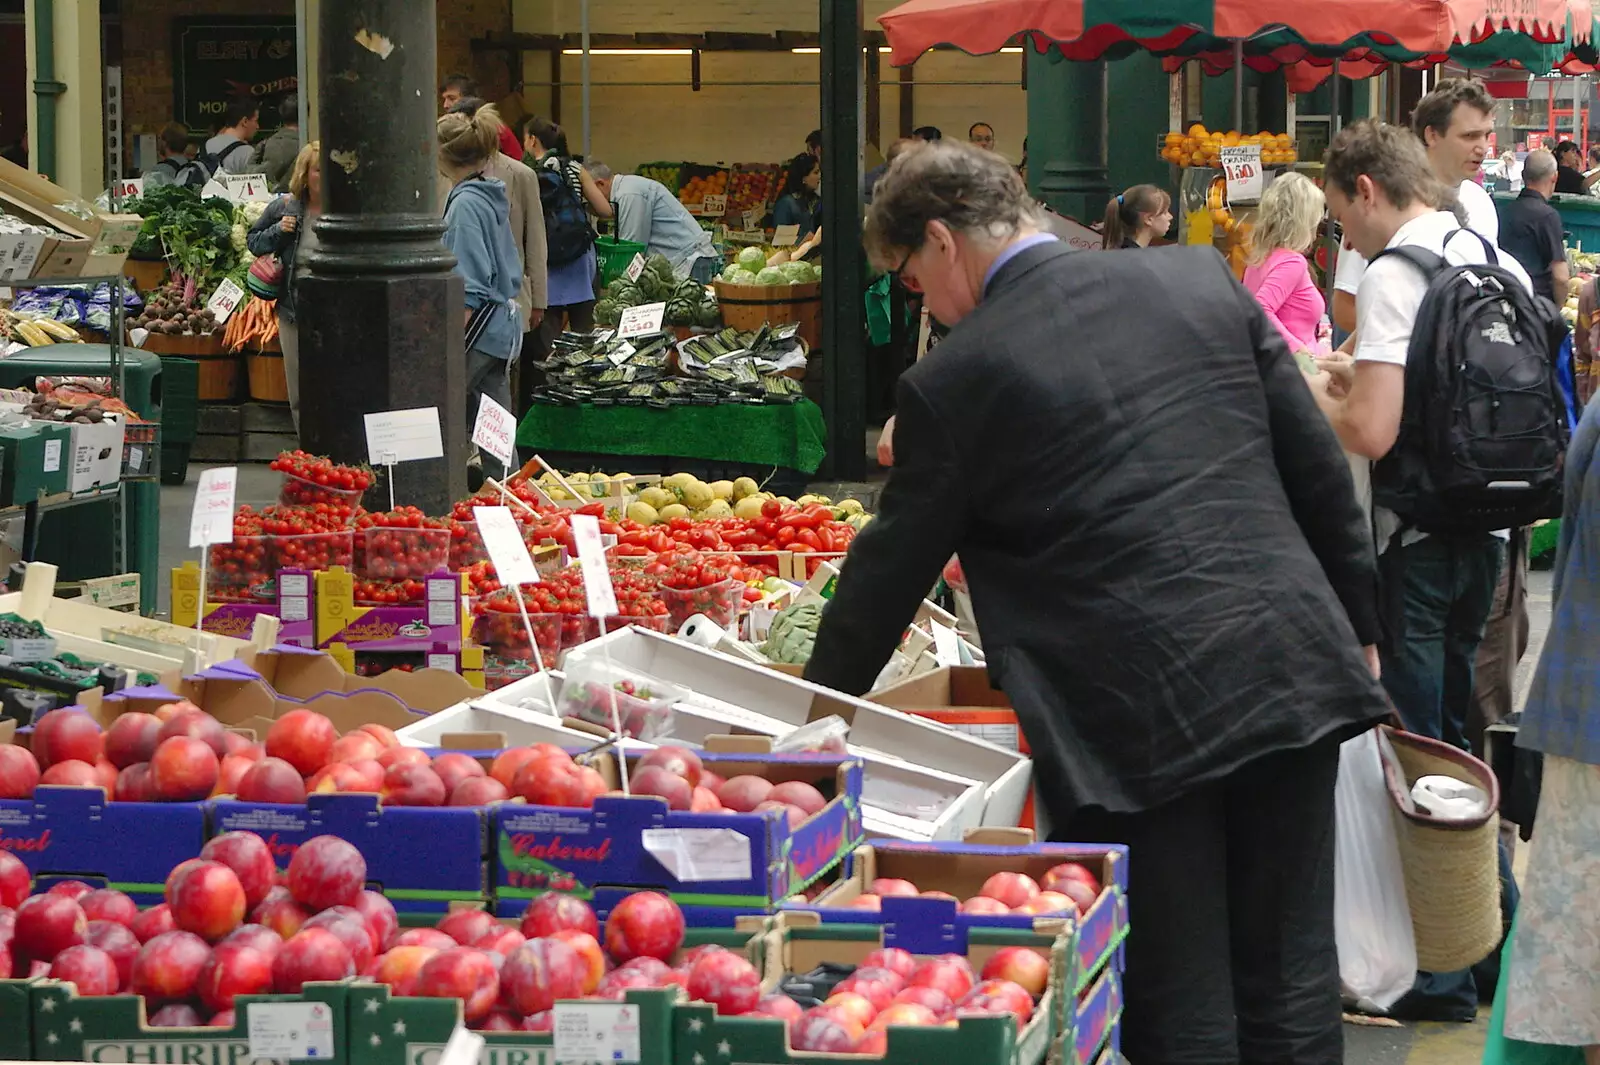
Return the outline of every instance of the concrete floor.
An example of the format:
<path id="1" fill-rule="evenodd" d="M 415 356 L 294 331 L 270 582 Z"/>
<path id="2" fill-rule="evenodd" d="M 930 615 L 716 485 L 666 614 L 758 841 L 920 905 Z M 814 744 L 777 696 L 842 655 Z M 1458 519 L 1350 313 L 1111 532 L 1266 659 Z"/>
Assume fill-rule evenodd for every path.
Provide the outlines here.
<path id="1" fill-rule="evenodd" d="M 1465 1025 L 1417 1024 L 1396 1028 L 1346 1024 L 1346 1065 L 1471 1065 L 1481 1059 L 1488 1013 L 1486 1006 L 1478 1023 Z M 169 605 L 169 569 L 188 559 L 197 559 L 197 552 L 185 548 L 191 507 L 199 469 L 191 466 L 188 484 L 163 488 L 162 501 L 161 565 L 159 603 L 164 614 Z M 1528 651 L 1518 671 L 1517 700 L 1519 707 L 1524 699 L 1549 627 L 1551 608 L 1551 574 L 1547 571 L 1534 571 L 1529 578 L 1530 641 Z M 259 506 L 276 501 L 280 477 L 263 465 L 241 464 L 239 471 L 237 502 Z M 881 486 L 881 482 L 817 484 L 817 490 L 835 497 L 855 495 L 871 509 Z M 1518 852 L 1518 874 L 1528 851 L 1522 846 Z"/>

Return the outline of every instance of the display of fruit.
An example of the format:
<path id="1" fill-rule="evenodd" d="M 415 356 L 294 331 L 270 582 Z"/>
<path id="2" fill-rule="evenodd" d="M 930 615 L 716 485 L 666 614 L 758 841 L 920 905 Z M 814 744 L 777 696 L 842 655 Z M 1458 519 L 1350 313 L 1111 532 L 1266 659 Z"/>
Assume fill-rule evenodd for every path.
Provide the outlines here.
<path id="1" fill-rule="evenodd" d="M 448 567 L 452 534 L 446 521 L 429 517 L 415 506 L 400 506 L 388 513 L 362 513 L 355 519 L 355 569 L 357 577 L 387 581 L 422 580 Z"/>
<path id="2" fill-rule="evenodd" d="M 730 173 L 727 169 L 703 167 L 686 167 L 684 174 L 680 179 L 678 198 L 685 206 L 695 209 L 701 206 L 707 195 L 725 195 L 728 190 Z"/>
<path id="3" fill-rule="evenodd" d="M 675 193 L 677 192 L 683 164 L 670 162 L 657 162 L 638 165 L 635 171 L 638 175 L 649 178 L 664 185 Z"/>
<path id="4" fill-rule="evenodd" d="M 319 504 L 343 504 L 353 510 L 360 505 L 363 494 L 373 481 L 372 471 L 364 467 L 334 464 L 329 458 L 309 454 L 301 450 L 281 452 L 269 467 L 285 475 L 279 502 L 289 507 Z"/>
<path id="5" fill-rule="evenodd" d="M 1038 880 L 1024 873 L 1009 871 L 996 873 L 987 879 L 976 894 L 962 901 L 945 892 L 934 890 L 924 891 L 908 880 L 878 877 L 868 885 L 868 889 L 846 904 L 847 908 L 880 911 L 882 898 L 896 896 L 939 897 L 958 901 L 961 913 L 994 916 L 1015 915 L 1038 916 L 1086 913 L 1099 897 L 1101 886 L 1099 880 L 1087 867 L 1075 862 L 1064 862 L 1052 867 Z"/>
<path id="6" fill-rule="evenodd" d="M 1221 148 L 1243 145 L 1259 145 L 1262 150 L 1261 155 L 1262 165 L 1268 167 L 1291 165 L 1298 161 L 1298 153 L 1291 137 L 1286 133 L 1275 134 L 1264 131 L 1254 134 L 1242 134 L 1236 130 L 1225 132 L 1208 131 L 1202 124 L 1194 124 L 1186 133 L 1176 131 L 1165 134 L 1160 154 L 1163 159 L 1180 167 L 1199 167 L 1214 168 L 1219 167 Z"/>
<path id="7" fill-rule="evenodd" d="M 748 211 L 756 211 L 764 215 L 776 198 L 784 177 L 783 169 L 775 165 L 761 164 L 739 164 L 735 169 L 728 188 L 728 214 L 733 217 L 734 228 L 743 228 L 743 214 Z"/>

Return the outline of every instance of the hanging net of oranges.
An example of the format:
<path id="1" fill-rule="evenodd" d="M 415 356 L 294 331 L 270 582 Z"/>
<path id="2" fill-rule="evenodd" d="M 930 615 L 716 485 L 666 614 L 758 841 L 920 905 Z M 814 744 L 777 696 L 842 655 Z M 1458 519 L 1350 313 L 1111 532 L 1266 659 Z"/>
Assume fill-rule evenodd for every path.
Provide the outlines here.
<path id="1" fill-rule="evenodd" d="M 1264 131 L 1253 134 L 1242 134 L 1237 131 L 1220 132 L 1208 131 L 1203 125 L 1196 123 L 1186 133 L 1178 131 L 1165 133 L 1159 155 L 1164 159 L 1180 167 L 1219 167 L 1221 148 L 1242 145 L 1260 145 L 1262 153 L 1262 166 L 1267 167 L 1291 165 L 1298 161 L 1298 153 L 1294 143 L 1287 133 L 1272 133 Z"/>

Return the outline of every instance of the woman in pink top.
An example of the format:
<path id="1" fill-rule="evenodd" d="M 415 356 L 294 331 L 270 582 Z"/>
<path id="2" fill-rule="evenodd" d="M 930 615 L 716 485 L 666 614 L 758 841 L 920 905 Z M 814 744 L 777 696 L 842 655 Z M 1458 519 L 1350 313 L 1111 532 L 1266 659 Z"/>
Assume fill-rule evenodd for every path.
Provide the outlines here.
<path id="1" fill-rule="evenodd" d="M 1311 180 L 1292 171 L 1275 179 L 1262 195 L 1243 282 L 1283 336 L 1291 351 L 1327 354 L 1317 335 L 1319 323 L 1326 311 L 1326 302 L 1312 279 L 1306 255 L 1313 246 L 1324 211 L 1324 196 Z"/>

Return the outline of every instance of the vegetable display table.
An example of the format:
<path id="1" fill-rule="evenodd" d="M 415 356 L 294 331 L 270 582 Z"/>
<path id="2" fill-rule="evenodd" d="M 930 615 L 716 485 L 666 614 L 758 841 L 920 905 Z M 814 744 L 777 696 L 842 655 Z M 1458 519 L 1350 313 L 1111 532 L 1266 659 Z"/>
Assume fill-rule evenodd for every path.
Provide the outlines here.
<path id="1" fill-rule="evenodd" d="M 576 452 L 612 456 L 662 457 L 780 467 L 810 474 L 817 470 L 825 454 L 825 428 L 821 410 L 814 402 L 804 400 L 788 405 L 756 405 L 676 406 L 671 408 L 534 405 L 520 423 L 516 440 L 519 448 L 543 454 Z"/>

